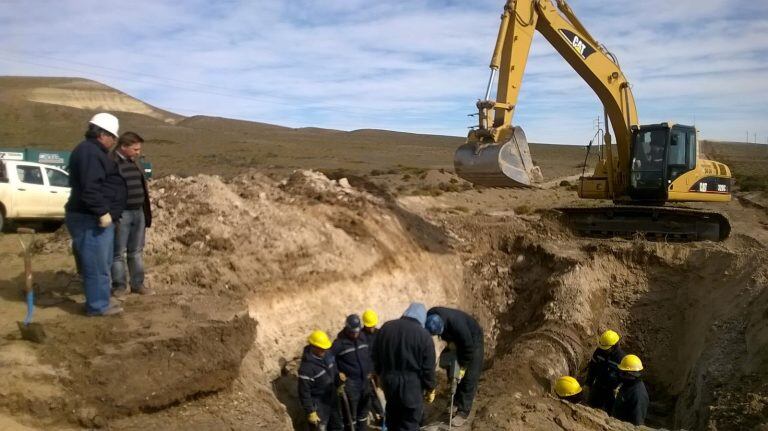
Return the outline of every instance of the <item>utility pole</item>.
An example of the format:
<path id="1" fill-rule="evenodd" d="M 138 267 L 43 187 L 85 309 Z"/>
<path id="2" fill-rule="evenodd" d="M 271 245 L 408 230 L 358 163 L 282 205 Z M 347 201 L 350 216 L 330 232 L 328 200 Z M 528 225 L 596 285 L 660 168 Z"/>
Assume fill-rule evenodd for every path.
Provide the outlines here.
<path id="1" fill-rule="evenodd" d="M 754 143 L 757 144 L 757 133 L 754 133 Z"/>

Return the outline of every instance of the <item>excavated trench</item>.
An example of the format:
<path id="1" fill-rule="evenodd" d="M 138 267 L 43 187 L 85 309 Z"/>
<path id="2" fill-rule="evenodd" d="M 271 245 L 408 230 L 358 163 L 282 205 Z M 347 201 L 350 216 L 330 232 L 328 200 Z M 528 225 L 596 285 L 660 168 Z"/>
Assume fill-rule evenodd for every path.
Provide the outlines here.
<path id="1" fill-rule="evenodd" d="M 652 401 L 646 425 L 674 429 L 749 429 L 768 420 L 766 400 L 766 327 L 765 320 L 767 260 L 755 250 L 740 254 L 715 244 L 684 245 L 638 242 L 544 241 L 540 238 L 520 235 L 495 237 L 487 254 L 474 260 L 466 273 L 465 286 L 478 299 L 473 306 L 477 315 L 485 316 L 491 348 L 481 388 L 473 429 L 599 429 L 621 425 L 588 408 L 574 408 L 547 399 L 554 378 L 565 373 L 582 377 L 598 333 L 610 327 L 622 333 L 625 351 L 639 355 L 645 363 L 645 378 Z"/>
<path id="2" fill-rule="evenodd" d="M 746 429 L 766 421 L 766 354 L 765 341 L 768 333 L 763 312 L 768 304 L 766 259 L 753 251 L 736 253 L 716 244 L 668 244 L 639 241 L 592 241 L 536 233 L 541 226 L 519 222 L 509 223 L 489 218 L 467 225 L 465 220 L 453 225 L 451 230 L 468 236 L 461 250 L 461 283 L 448 294 L 439 287 L 458 274 L 424 270 L 421 264 L 390 273 L 359 288 L 362 294 L 352 299 L 358 309 L 366 299 L 385 311 L 386 318 L 395 318 L 410 299 L 422 300 L 429 305 L 446 304 L 463 308 L 478 317 L 486 331 L 486 369 L 481 381 L 472 429 L 617 429 L 632 428 L 588 407 L 566 405 L 552 397 L 552 384 L 559 375 L 570 374 L 583 377 L 598 334 L 609 327 L 622 333 L 625 351 L 639 355 L 645 363 L 645 380 L 652 400 L 646 425 L 657 428 L 701 430 Z M 281 359 L 281 373 L 271 384 L 297 429 L 305 426 L 296 395 L 295 369 L 298 363 L 296 356 L 289 360 Z M 441 411 L 447 403 L 445 385 L 434 408 L 426 414 L 431 423 L 445 418 Z M 419 274 L 421 289 L 411 296 L 408 286 L 416 280 L 409 270 Z M 386 290 L 379 290 L 385 277 L 393 277 Z M 430 280 L 432 287 L 424 289 L 424 280 Z"/>

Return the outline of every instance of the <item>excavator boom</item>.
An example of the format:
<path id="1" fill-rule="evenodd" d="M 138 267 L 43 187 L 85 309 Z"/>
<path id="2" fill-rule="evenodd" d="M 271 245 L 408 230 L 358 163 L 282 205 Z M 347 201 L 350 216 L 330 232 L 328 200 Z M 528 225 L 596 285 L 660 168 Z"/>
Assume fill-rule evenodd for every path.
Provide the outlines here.
<path id="1" fill-rule="evenodd" d="M 587 31 L 564 0 L 506 0 L 490 66 L 491 72 L 484 99 L 477 102 L 479 124 L 468 133 L 467 142 L 456 150 L 454 158 L 455 173 L 474 184 L 492 187 L 529 187 L 542 180 L 541 170 L 533 164 L 527 139 L 522 129 L 512 123 L 534 33 L 538 31 L 593 90 L 603 105 L 606 121 L 603 151 L 592 175 L 579 178 L 578 197 L 590 199 L 606 199 L 622 205 L 636 205 L 620 210 L 615 206 L 586 209 L 563 209 L 574 227 L 582 233 L 610 232 L 620 234 L 646 233 L 653 236 L 671 235 L 685 239 L 724 239 L 730 231 L 730 225 L 724 216 L 716 216 L 692 209 L 659 208 L 667 202 L 721 202 L 730 200 L 731 174 L 724 164 L 698 158 L 698 144 L 695 128 L 671 123 L 641 126 L 630 86 L 615 57 Z M 494 78 L 498 79 L 495 98 L 491 98 Z"/>

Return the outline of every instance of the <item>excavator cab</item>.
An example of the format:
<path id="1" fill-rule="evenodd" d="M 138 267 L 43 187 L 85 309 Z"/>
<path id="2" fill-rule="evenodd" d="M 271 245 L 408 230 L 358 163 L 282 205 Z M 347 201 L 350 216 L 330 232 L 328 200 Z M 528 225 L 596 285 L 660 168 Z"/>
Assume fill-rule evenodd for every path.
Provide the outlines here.
<path id="1" fill-rule="evenodd" d="M 668 187 L 677 177 L 695 168 L 697 155 L 696 138 L 696 132 L 694 127 L 663 123 L 634 128 L 632 132 L 632 154 L 630 170 L 630 182 L 628 192 L 631 198 L 635 201 L 641 202 L 662 203 L 668 200 Z"/>

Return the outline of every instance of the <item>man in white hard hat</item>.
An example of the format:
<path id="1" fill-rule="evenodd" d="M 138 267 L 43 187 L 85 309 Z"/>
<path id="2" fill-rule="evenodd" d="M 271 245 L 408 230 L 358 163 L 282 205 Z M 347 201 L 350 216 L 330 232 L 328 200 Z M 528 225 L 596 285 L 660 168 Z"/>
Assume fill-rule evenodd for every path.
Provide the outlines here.
<path id="1" fill-rule="evenodd" d="M 110 272 L 113 258 L 114 224 L 120 217 L 126 202 L 126 185 L 115 161 L 108 156 L 108 150 L 115 145 L 118 133 L 119 123 L 116 117 L 107 113 L 100 113 L 93 116 L 89 122 L 84 141 L 77 145 L 71 155 L 69 165 L 71 193 L 66 206 L 66 224 L 72 238 L 73 248 L 82 280 L 86 299 L 85 311 L 88 316 L 107 316 L 121 313 L 123 308 L 110 304 L 111 285 Z"/>

